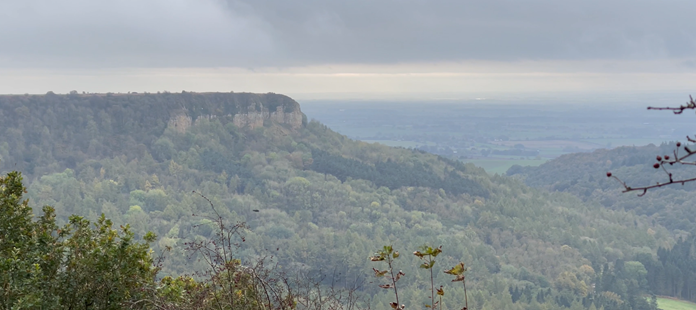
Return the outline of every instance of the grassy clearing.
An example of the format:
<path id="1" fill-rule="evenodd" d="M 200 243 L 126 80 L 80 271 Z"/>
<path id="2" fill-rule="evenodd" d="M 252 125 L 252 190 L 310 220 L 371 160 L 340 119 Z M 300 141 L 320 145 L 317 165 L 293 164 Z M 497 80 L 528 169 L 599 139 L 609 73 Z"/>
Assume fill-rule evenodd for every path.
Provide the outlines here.
<path id="1" fill-rule="evenodd" d="M 573 147 L 584 150 L 590 150 L 598 148 L 603 146 L 590 142 L 575 141 L 569 140 L 528 140 L 526 141 L 502 141 L 492 142 L 495 144 L 511 147 L 515 145 L 520 144 L 524 145 L 527 149 L 536 149 L 540 150 L 545 149 L 561 149 L 567 147 Z"/>
<path id="2" fill-rule="evenodd" d="M 613 138 L 611 139 L 587 139 L 581 140 L 590 143 L 594 143 L 603 147 L 607 147 L 607 144 L 611 146 L 610 148 L 622 146 L 642 146 L 646 145 L 651 144 L 659 145 L 664 142 L 669 142 L 675 139 L 665 138 L 642 139 L 634 138 Z"/>
<path id="3" fill-rule="evenodd" d="M 658 297 L 657 300 L 659 308 L 665 310 L 696 310 L 696 303 L 680 300 L 665 298 Z"/>
<path id="4" fill-rule="evenodd" d="M 477 166 L 484 168 L 489 174 L 504 174 L 508 169 L 514 165 L 529 166 L 537 166 L 544 163 L 549 159 L 473 159 L 464 161 L 468 163 L 472 163 Z"/>
<path id="5" fill-rule="evenodd" d="M 414 148 L 420 145 L 422 145 L 422 143 L 418 143 L 411 141 L 404 141 L 382 140 L 376 140 L 365 139 L 361 140 L 361 141 L 369 143 L 377 143 L 389 146 L 396 147 Z"/>

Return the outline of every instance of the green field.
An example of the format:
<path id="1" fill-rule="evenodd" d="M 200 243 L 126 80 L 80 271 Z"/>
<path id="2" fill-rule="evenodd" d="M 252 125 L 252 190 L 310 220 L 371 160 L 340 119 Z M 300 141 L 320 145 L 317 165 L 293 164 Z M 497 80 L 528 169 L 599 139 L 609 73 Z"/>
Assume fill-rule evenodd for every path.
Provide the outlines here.
<path id="1" fill-rule="evenodd" d="M 671 299 L 667 298 L 657 298 L 658 306 L 660 309 L 667 310 L 696 310 L 696 303 L 680 300 Z"/>
<path id="2" fill-rule="evenodd" d="M 477 166 L 484 168 L 489 174 L 504 174 L 510 167 L 514 165 L 529 166 L 538 166 L 546 162 L 549 159 L 472 159 L 468 160 L 463 160 L 468 163 L 472 163 Z"/>
<path id="3" fill-rule="evenodd" d="M 343 101 L 311 101 L 302 103 L 302 108 L 308 117 L 322 122 L 332 129 L 353 139 L 407 148 L 417 148 L 450 158 L 470 161 L 484 168 L 490 173 L 504 173 L 511 165 L 538 165 L 543 162 L 526 159 L 537 157 L 552 159 L 565 154 L 622 146 L 638 146 L 682 139 L 694 128 L 691 119 L 675 117 L 669 113 L 655 113 L 644 108 L 654 102 L 641 97 L 626 99 L 629 104 L 617 99 L 588 97 L 584 99 L 559 98 L 548 102 L 523 99 L 488 101 L 484 104 L 475 100 L 433 102 Z M 500 152 L 496 155 L 490 152 L 513 150 L 522 149 L 532 152 L 533 156 L 504 156 Z M 556 104 L 573 102 L 577 105 Z"/>
<path id="4" fill-rule="evenodd" d="M 363 139 L 365 140 L 360 140 L 369 143 L 377 143 L 389 146 L 395 147 L 414 148 L 424 143 L 419 144 L 419 143 L 414 142 L 410 141 L 401 141 L 381 140 L 377 140 Z"/>

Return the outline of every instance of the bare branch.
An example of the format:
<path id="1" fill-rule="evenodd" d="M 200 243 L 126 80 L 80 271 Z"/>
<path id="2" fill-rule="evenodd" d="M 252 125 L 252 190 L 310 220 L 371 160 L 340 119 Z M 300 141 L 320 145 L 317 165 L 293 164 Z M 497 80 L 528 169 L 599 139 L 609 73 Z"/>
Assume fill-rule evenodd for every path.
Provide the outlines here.
<path id="1" fill-rule="evenodd" d="M 654 185 L 647 186 L 633 187 L 629 186 L 623 181 L 609 172 L 608 171 L 607 176 L 616 180 L 624 187 L 623 192 L 642 191 L 638 196 L 642 196 L 646 194 L 649 189 L 662 187 L 673 184 L 680 184 L 684 185 L 686 183 L 696 181 L 696 177 L 687 179 L 682 179 L 674 180 L 671 172 L 667 170 L 667 165 L 672 166 L 675 164 L 686 165 L 692 165 L 696 166 L 696 162 L 683 161 L 696 153 L 696 151 L 692 150 L 687 146 L 683 146 L 686 154 L 680 157 L 679 156 L 679 148 L 682 143 L 677 142 L 677 148 L 673 151 L 674 156 L 672 160 L 667 154 L 664 157 L 657 155 L 657 162 L 652 166 L 656 169 L 662 169 L 670 180 L 662 183 L 658 182 Z M 690 141 L 694 140 L 686 136 Z"/>
<path id="2" fill-rule="evenodd" d="M 651 110 L 668 110 L 673 111 L 674 114 L 682 114 L 684 110 L 689 109 L 696 109 L 696 102 L 690 95 L 690 101 L 689 101 L 684 105 L 679 106 L 681 107 L 649 107 L 646 109 Z"/>
<path id="3" fill-rule="evenodd" d="M 690 182 L 696 181 L 696 177 L 694 178 L 678 180 L 674 180 L 669 182 L 662 183 L 658 183 L 654 185 L 641 187 L 633 187 L 625 186 L 625 188 L 622 192 L 642 191 L 643 192 L 637 196 L 641 197 L 644 196 L 647 192 L 647 190 L 661 187 L 673 184 L 680 184 L 684 185 L 685 183 Z M 624 183 L 617 178 L 616 179 L 623 184 Z"/>
<path id="4" fill-rule="evenodd" d="M 669 181 L 662 183 L 658 182 L 654 185 L 635 187 L 628 186 L 625 182 L 615 176 L 613 176 L 611 172 L 607 172 L 607 177 L 613 178 L 621 184 L 624 188 L 623 193 L 628 192 L 637 191 L 642 192 L 637 196 L 644 196 L 648 190 L 674 184 L 683 184 L 696 181 L 696 177 L 683 179 L 674 180 L 673 175 L 669 170 L 668 172 L 666 165 L 673 166 L 674 164 L 696 166 L 696 161 L 684 161 L 688 158 L 695 154 L 696 154 L 696 150 L 692 150 L 688 146 L 684 146 L 685 155 L 679 157 L 679 148 L 681 147 L 681 143 L 677 141 L 672 160 L 667 154 L 664 157 L 657 155 L 657 162 L 652 166 L 656 169 L 661 168 L 667 176 Z M 696 102 L 691 95 L 689 97 L 689 101 L 685 104 L 678 107 L 648 107 L 647 110 L 667 110 L 671 111 L 675 114 L 682 114 L 686 109 L 696 110 Z M 691 137 L 687 135 L 686 138 L 688 142 L 696 143 L 696 137 Z"/>

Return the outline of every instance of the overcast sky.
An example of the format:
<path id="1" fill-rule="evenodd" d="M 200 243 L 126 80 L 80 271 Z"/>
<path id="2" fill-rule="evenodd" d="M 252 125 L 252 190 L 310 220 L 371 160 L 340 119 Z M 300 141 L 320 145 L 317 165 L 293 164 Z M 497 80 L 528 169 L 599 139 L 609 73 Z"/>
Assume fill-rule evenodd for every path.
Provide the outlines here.
<path id="1" fill-rule="evenodd" d="M 353 95 L 418 93 L 422 94 L 518 91 L 688 91 L 696 81 L 696 23 L 692 16 L 696 9 L 696 1 L 588 0 L 579 1 L 407 0 L 252 0 L 248 1 L 214 0 L 0 0 L 0 93 L 13 93 L 80 90 L 91 91 L 150 91 L 165 90 L 281 92 L 308 98 L 313 94 Z"/>

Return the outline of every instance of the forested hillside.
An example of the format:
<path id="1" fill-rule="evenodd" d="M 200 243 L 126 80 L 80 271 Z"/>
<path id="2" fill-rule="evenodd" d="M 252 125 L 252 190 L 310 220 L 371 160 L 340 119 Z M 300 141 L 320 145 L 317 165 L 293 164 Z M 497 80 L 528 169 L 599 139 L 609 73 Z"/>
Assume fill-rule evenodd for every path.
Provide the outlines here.
<path id="1" fill-rule="evenodd" d="M 613 179 L 606 177 L 606 172 L 610 171 L 631 186 L 643 186 L 668 181 L 666 174 L 662 170 L 653 168 L 657 156 L 673 156 L 673 152 L 677 148 L 675 143 L 666 143 L 659 146 L 625 147 L 608 150 L 600 150 L 590 153 L 580 153 L 565 155 L 537 167 L 526 167 L 514 166 L 506 174 L 523 179 L 530 186 L 543 188 L 555 191 L 571 193 L 589 203 L 600 203 L 610 209 L 631 211 L 638 215 L 645 216 L 648 221 L 664 226 L 680 239 L 679 243 L 673 247 L 666 247 L 659 250 L 656 257 L 642 256 L 638 259 L 644 263 L 647 269 L 651 290 L 655 293 L 696 301 L 696 265 L 694 261 L 696 257 L 696 216 L 696 206 L 693 202 L 696 197 L 695 184 L 675 185 L 652 190 L 640 198 L 634 193 L 620 193 L 624 188 Z M 696 172 L 693 166 L 676 166 L 667 168 L 674 174 L 675 179 L 692 178 Z"/>
<path id="2" fill-rule="evenodd" d="M 508 176 L 489 176 L 482 169 L 418 151 L 353 141 L 314 121 L 306 121 L 296 101 L 278 94 L 197 93 L 49 95 L 39 96 L 0 96 L 0 170 L 21 170 L 25 175 L 31 206 L 54 205 L 58 221 L 64 223 L 72 213 L 96 220 L 101 213 L 118 225 L 129 223 L 137 237 L 151 230 L 159 237 L 152 245 L 156 254 L 169 247 L 162 274 L 180 275 L 202 267 L 202 262 L 184 252 L 186 242 L 208 238 L 214 233 L 214 224 L 204 216 L 211 212 L 207 202 L 192 190 L 210 199 L 224 219 L 247 222 L 250 227 L 238 257 L 244 261 L 271 254 L 286 268 L 306 268 L 334 276 L 337 284 L 364 279 L 372 273 L 368 257 L 388 243 L 406 254 L 424 244 L 443 245 L 442 268 L 463 261 L 468 265 L 469 309 L 652 309 L 642 295 L 650 291 L 644 257 L 656 257 L 657 249 L 675 244 L 669 232 L 660 223 L 642 214 L 609 208 L 590 200 L 530 187 Z M 401 293 L 410 309 L 428 303 L 421 285 L 427 274 L 418 268 L 419 258 L 408 255 L 396 266 L 408 275 Z M 361 291 L 374 296 L 373 309 L 388 309 L 391 300 L 384 291 L 366 282 Z M 445 306 L 463 304 L 463 290 L 456 286 L 442 299 Z M 445 286 L 450 280 L 438 270 L 434 281 Z"/>
<path id="3" fill-rule="evenodd" d="M 606 177 L 606 173 L 610 172 L 619 177 L 630 186 L 643 186 L 668 181 L 666 174 L 662 170 L 653 168 L 657 156 L 672 156 L 676 147 L 675 143 L 666 143 L 659 146 L 652 145 L 641 147 L 622 147 L 609 150 L 603 149 L 588 153 L 577 153 L 565 155 L 536 167 L 528 167 L 514 166 L 507 171 L 507 175 L 520 177 L 528 185 L 556 191 L 572 193 L 586 201 L 598 201 L 608 208 L 619 210 L 631 210 L 638 214 L 647 216 L 671 230 L 680 230 L 691 232 L 696 228 L 695 207 L 691 202 L 694 197 L 695 184 L 676 185 L 650 191 L 647 195 L 640 197 L 633 193 L 621 194 L 622 187 L 616 180 Z M 689 166 L 674 166 L 669 168 L 675 178 L 693 177 L 696 172 L 696 168 Z"/>

